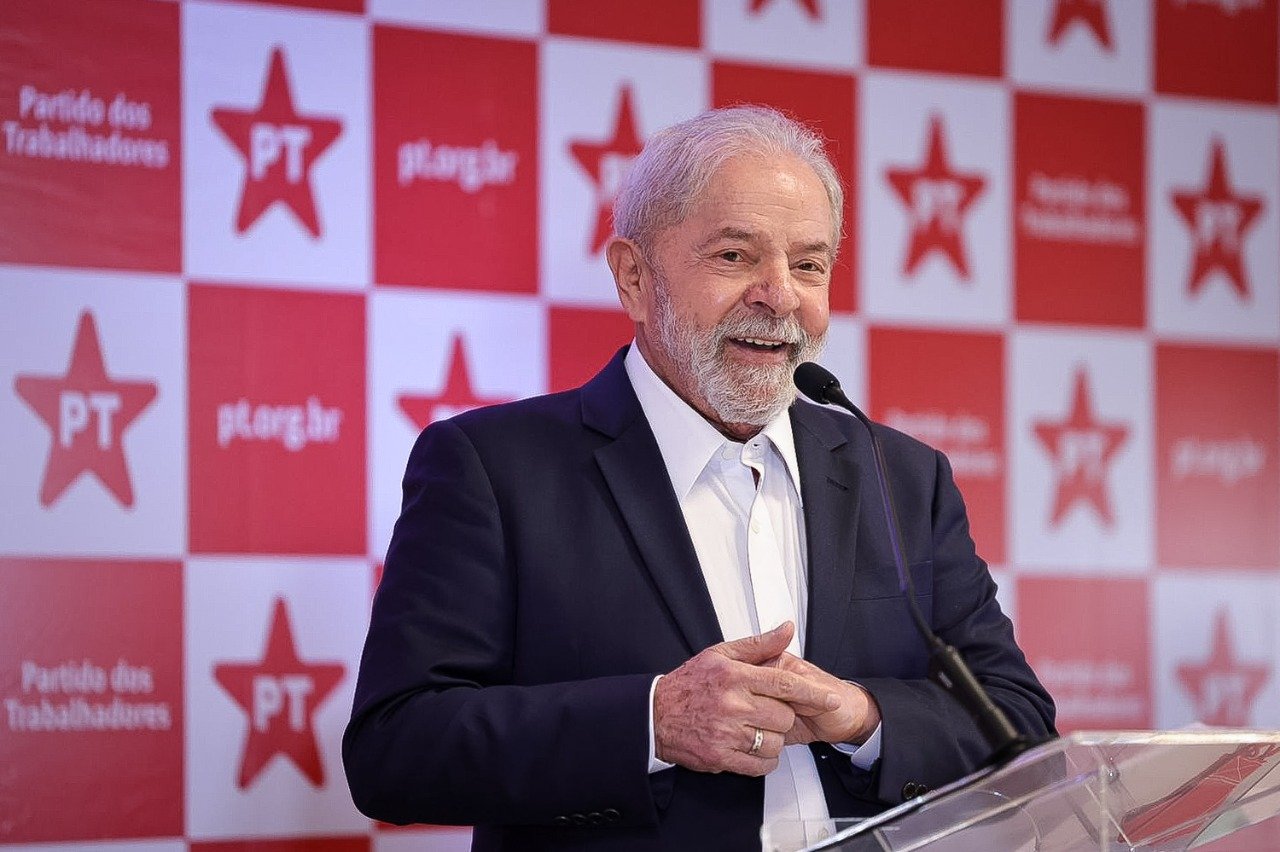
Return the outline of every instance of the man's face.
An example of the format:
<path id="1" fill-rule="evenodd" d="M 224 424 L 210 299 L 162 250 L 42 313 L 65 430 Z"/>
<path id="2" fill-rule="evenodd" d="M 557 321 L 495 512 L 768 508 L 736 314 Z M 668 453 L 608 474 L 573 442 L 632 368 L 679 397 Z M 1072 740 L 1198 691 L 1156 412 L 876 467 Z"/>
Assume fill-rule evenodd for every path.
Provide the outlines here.
<path id="1" fill-rule="evenodd" d="M 641 310 L 630 310 L 637 322 L 637 340 L 650 365 L 677 393 L 721 429 L 741 438 L 753 434 L 794 400 L 792 373 L 796 365 L 819 354 L 828 326 L 829 279 L 835 251 L 828 197 L 812 168 L 792 157 L 738 156 L 719 169 L 685 221 L 660 233 L 649 256 L 648 286 L 641 286 Z"/>

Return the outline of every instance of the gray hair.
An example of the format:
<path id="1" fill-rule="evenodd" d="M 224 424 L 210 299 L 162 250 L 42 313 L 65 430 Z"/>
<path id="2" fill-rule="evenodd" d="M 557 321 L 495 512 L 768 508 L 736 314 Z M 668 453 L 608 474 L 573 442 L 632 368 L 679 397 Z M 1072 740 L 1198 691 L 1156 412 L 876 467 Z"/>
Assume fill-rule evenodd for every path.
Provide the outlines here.
<path id="1" fill-rule="evenodd" d="M 834 254 L 842 237 L 843 193 L 838 173 L 826 154 L 823 139 L 808 127 L 769 107 L 747 105 L 711 110 L 655 133 L 630 168 L 614 204 L 614 232 L 635 242 L 644 252 L 650 250 L 659 231 L 683 221 L 716 172 L 728 160 L 739 155 L 792 155 L 811 167 L 827 192 L 833 226 L 832 245 Z"/>

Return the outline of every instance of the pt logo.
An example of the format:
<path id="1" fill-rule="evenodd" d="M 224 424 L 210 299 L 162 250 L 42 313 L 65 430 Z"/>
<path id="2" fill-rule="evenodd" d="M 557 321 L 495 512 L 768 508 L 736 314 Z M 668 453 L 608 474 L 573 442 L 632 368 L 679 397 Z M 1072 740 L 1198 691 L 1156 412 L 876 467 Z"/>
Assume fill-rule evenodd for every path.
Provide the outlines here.
<path id="1" fill-rule="evenodd" d="M 816 21 L 820 21 L 822 17 L 822 13 L 819 4 L 819 0 L 795 0 L 809 19 Z M 774 1 L 772 0 L 752 0 L 748 10 L 749 14 L 758 15 L 768 6 Z"/>
<path id="2" fill-rule="evenodd" d="M 435 421 L 447 418 L 474 408 L 508 402 L 510 398 L 500 397 L 481 397 L 476 394 L 472 387 L 466 352 L 461 335 L 454 335 L 445 384 L 438 394 L 430 396 L 403 394 L 397 397 L 397 403 L 406 416 L 421 430 Z"/>
<path id="3" fill-rule="evenodd" d="M 1050 45 L 1057 46 L 1073 24 L 1084 26 L 1091 32 L 1103 49 L 1109 52 L 1113 49 L 1108 21 L 1106 0 L 1056 0 L 1047 38 Z"/>
<path id="4" fill-rule="evenodd" d="M 1219 609 L 1215 615 L 1211 648 L 1207 659 L 1198 663 L 1183 663 L 1177 667 L 1176 674 L 1178 681 L 1195 703 L 1198 721 L 1209 725 L 1243 727 L 1249 725 L 1254 702 L 1269 678 L 1269 665 L 1241 662 L 1233 649 L 1229 619 L 1225 609 Z"/>
<path id="5" fill-rule="evenodd" d="M 50 430 L 51 446 L 39 495 L 40 505 L 48 509 L 84 473 L 92 473 L 124 508 L 133 508 L 134 494 L 122 443 L 124 432 L 157 397 L 157 386 L 154 382 L 111 379 L 107 374 L 94 316 L 86 310 L 80 316 L 67 372 L 61 376 L 17 375 L 14 384 L 17 394 Z"/>
<path id="6" fill-rule="evenodd" d="M 1057 477 L 1054 500 L 1049 523 L 1056 528 L 1077 503 L 1082 503 L 1092 509 L 1103 526 L 1109 528 L 1114 526 L 1114 517 L 1106 485 L 1106 475 L 1114 458 L 1127 439 L 1128 429 L 1121 423 L 1100 421 L 1093 412 L 1088 376 L 1084 368 L 1080 366 L 1075 374 L 1071 408 L 1063 420 L 1055 421 L 1043 420 L 1033 424 L 1034 434 L 1051 459 Z"/>
<path id="7" fill-rule="evenodd" d="M 930 121 L 929 135 L 923 162 L 918 168 L 891 168 L 886 171 L 887 180 L 904 205 L 910 221 L 911 233 L 903 266 L 903 275 L 912 276 L 922 261 L 936 251 L 949 261 L 961 279 L 970 280 L 970 271 L 962 240 L 962 219 L 984 188 L 986 179 L 976 173 L 956 172 L 950 165 L 941 117 L 934 115 Z"/>
<path id="8" fill-rule="evenodd" d="M 642 149 L 642 142 L 636 127 L 630 86 L 624 85 L 621 90 L 611 138 L 600 142 L 572 141 L 569 146 L 571 154 L 593 183 L 596 204 L 595 221 L 588 247 L 588 256 L 598 255 L 613 230 L 612 211 L 614 202 L 632 162 Z"/>
<path id="9" fill-rule="evenodd" d="M 1212 271 L 1220 271 L 1243 300 L 1250 295 L 1243 262 L 1243 243 L 1247 232 L 1255 223 L 1264 206 L 1262 196 L 1237 194 L 1232 188 L 1228 171 L 1224 144 L 1221 139 L 1214 139 L 1210 156 L 1205 186 L 1197 190 L 1180 190 L 1172 193 L 1172 203 L 1189 229 L 1192 246 L 1192 255 L 1187 285 L 1189 295 L 1197 294 Z"/>
<path id="10" fill-rule="evenodd" d="M 322 234 L 311 184 L 311 168 L 341 134 L 343 123 L 336 118 L 300 115 L 296 109 L 281 48 L 276 47 L 271 55 L 265 88 L 259 106 L 252 110 L 224 107 L 211 110 L 212 121 L 245 161 L 245 176 L 236 221 L 236 234 L 244 234 L 276 203 L 284 204 L 315 239 Z"/>
<path id="11" fill-rule="evenodd" d="M 324 785 L 324 771 L 314 730 L 314 714 L 344 677 L 344 666 L 337 662 L 302 662 L 297 652 L 284 599 L 277 598 L 263 656 L 259 662 L 221 663 L 214 666 L 214 678 L 247 715 L 249 721 L 237 782 L 239 788 L 244 789 L 251 785 L 273 757 L 283 754 L 316 788 Z"/>

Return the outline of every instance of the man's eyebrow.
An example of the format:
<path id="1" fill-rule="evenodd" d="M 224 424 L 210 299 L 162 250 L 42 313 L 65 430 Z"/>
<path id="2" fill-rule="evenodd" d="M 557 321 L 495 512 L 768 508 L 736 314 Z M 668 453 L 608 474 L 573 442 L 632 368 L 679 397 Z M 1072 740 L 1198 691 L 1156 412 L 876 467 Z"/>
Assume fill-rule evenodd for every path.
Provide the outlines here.
<path id="1" fill-rule="evenodd" d="M 723 240 L 734 240 L 752 242 L 758 240 L 758 233 L 754 231 L 737 226 L 725 226 L 714 232 L 698 246 L 699 250 L 704 250 Z M 816 240 L 792 246 L 790 251 L 804 253 L 822 253 L 830 256 L 834 253 L 831 244 L 826 240 Z"/>
<path id="2" fill-rule="evenodd" d="M 751 241 L 757 238 L 757 233 L 737 226 L 726 226 L 713 233 L 705 240 L 701 244 L 698 248 L 706 248 L 722 240 L 730 240 Z"/>
<path id="3" fill-rule="evenodd" d="M 801 252 L 817 252 L 832 255 L 832 248 L 830 243 L 825 240 L 820 240 L 801 244 L 794 248 Z"/>

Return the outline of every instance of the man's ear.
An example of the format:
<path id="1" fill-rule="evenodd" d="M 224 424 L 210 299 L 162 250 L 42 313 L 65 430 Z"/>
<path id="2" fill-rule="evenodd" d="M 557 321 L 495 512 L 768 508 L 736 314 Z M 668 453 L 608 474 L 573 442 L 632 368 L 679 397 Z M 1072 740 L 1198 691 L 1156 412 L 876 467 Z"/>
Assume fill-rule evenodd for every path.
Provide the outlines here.
<path id="1" fill-rule="evenodd" d="M 637 323 L 646 322 L 649 303 L 647 288 L 643 285 L 644 273 L 644 263 L 638 247 L 629 239 L 614 235 L 607 244 L 605 250 L 606 258 L 613 275 L 620 302 L 631 320 Z"/>

